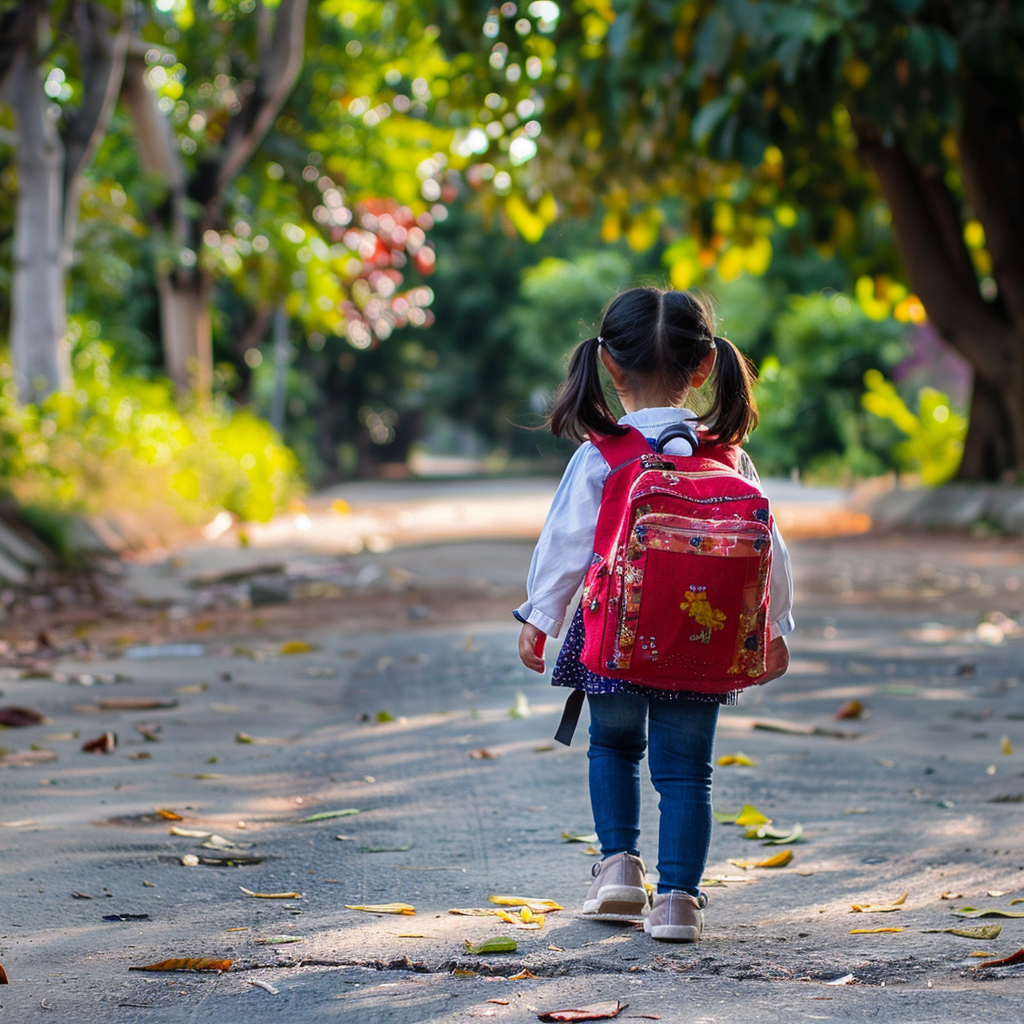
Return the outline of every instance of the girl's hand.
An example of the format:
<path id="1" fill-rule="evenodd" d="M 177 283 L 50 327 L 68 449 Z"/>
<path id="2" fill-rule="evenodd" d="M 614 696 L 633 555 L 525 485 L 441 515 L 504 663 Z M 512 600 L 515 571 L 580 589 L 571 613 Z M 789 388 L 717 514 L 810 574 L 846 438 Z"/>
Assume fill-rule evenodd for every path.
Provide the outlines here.
<path id="1" fill-rule="evenodd" d="M 544 643 L 547 635 L 530 623 L 525 623 L 522 628 L 518 644 L 518 653 L 524 665 L 533 671 L 543 674 L 545 670 L 545 663 L 543 657 Z"/>
<path id="2" fill-rule="evenodd" d="M 785 638 L 780 636 L 771 641 L 765 659 L 766 670 L 764 675 L 758 679 L 757 684 L 762 685 L 780 677 L 788 670 L 790 658 L 788 648 Z"/>

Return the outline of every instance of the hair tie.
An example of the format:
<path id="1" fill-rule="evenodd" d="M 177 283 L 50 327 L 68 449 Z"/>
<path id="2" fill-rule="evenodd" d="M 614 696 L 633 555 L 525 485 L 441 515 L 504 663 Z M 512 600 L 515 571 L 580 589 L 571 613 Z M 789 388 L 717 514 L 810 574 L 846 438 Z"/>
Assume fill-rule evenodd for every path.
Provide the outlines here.
<path id="1" fill-rule="evenodd" d="M 720 341 L 725 341 L 725 339 L 715 336 L 711 339 L 710 348 L 714 351 L 717 347 L 717 343 Z"/>
<path id="2" fill-rule="evenodd" d="M 596 341 L 598 347 L 603 347 L 604 343 L 604 340 L 602 336 L 597 336 Z"/>

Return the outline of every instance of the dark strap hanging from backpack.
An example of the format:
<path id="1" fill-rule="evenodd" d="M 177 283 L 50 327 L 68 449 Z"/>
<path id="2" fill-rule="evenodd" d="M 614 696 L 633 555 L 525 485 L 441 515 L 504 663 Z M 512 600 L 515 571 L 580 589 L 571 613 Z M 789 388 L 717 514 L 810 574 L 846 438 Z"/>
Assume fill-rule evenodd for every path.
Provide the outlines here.
<path id="1" fill-rule="evenodd" d="M 574 688 L 568 695 L 559 725 L 554 737 L 557 742 L 569 746 L 575 731 L 583 704 L 585 695 L 583 690 Z"/>
<path id="2" fill-rule="evenodd" d="M 659 435 L 655 443 L 655 452 L 661 453 L 668 442 L 674 439 L 684 439 L 690 444 L 693 454 L 697 453 L 699 445 L 698 433 L 690 423 L 682 421 L 666 428 Z"/>

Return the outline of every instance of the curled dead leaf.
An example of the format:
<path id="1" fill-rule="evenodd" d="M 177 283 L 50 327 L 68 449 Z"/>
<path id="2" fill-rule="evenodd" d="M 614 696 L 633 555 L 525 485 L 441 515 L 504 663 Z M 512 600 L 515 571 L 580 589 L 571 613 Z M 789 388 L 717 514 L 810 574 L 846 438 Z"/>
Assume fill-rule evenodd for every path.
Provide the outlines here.
<path id="1" fill-rule="evenodd" d="M 1010 955 L 1001 959 L 986 961 L 977 965 L 978 969 L 983 968 L 1001 966 L 1008 966 L 1021 963 L 1024 963 L 1024 948 L 1023 948 Z"/>
<path id="2" fill-rule="evenodd" d="M 9 979 L 7 974 L 2 965 L 0 965 L 0 984 L 9 984 Z"/>
<path id="3" fill-rule="evenodd" d="M 853 904 L 851 908 L 851 912 L 856 913 L 874 913 L 893 912 L 901 910 L 909 894 L 904 892 L 902 895 L 888 904 L 872 904 L 868 903 L 858 904 Z"/>
<path id="4" fill-rule="evenodd" d="M 778 868 L 787 865 L 793 858 L 793 854 L 791 850 L 786 849 L 764 860 L 758 861 L 735 859 L 730 859 L 728 862 L 745 870 L 751 868 Z"/>
<path id="5" fill-rule="evenodd" d="M 592 1004 L 580 1007 L 551 1011 L 538 1014 L 538 1020 L 545 1022 L 578 1022 L 611 1019 L 617 1017 L 625 1005 L 616 1000 Z"/>
<path id="6" fill-rule="evenodd" d="M 246 895 L 254 898 L 269 899 L 299 899 L 303 898 L 303 894 L 296 892 L 266 893 L 255 892 L 239 885 L 240 890 Z"/>
<path id="7" fill-rule="evenodd" d="M 373 913 L 415 915 L 415 907 L 405 903 L 385 903 L 387 904 L 369 905 L 345 905 L 346 909 Z"/>
<path id="8" fill-rule="evenodd" d="M 472 759 L 476 760 L 497 759 L 501 756 L 493 752 L 486 748 L 479 748 L 469 752 L 468 756 Z"/>
<path id="9" fill-rule="evenodd" d="M 234 960 L 226 959 L 204 958 L 180 958 L 178 959 L 169 959 L 143 966 L 130 966 L 129 971 L 205 971 L 226 972 L 231 966 Z"/>
<path id="10" fill-rule="evenodd" d="M 88 753 L 100 753 L 107 754 L 112 753 L 116 746 L 117 742 L 116 734 L 110 731 L 108 731 L 103 734 L 92 739 L 83 744 L 81 751 Z"/>

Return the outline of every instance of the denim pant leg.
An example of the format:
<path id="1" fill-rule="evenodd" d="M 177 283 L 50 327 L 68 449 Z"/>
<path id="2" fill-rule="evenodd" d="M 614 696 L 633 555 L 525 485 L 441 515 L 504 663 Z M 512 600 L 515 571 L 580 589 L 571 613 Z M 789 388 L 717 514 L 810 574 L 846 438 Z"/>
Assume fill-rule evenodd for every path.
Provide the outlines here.
<path id="1" fill-rule="evenodd" d="M 627 693 L 587 694 L 590 711 L 589 784 L 595 828 L 605 858 L 622 851 L 637 855 L 640 831 L 640 764 L 646 749 L 647 698 Z"/>
<path id="2" fill-rule="evenodd" d="M 713 818 L 711 796 L 712 756 L 715 733 L 720 705 L 716 703 L 679 699 L 669 700 L 652 697 L 649 702 L 650 766 L 652 781 L 660 797 L 659 859 L 659 892 L 680 890 L 695 896 L 699 894 L 699 884 L 705 868 L 710 844 Z"/>

